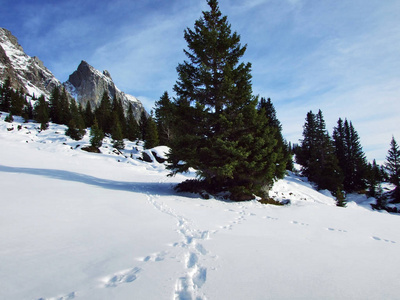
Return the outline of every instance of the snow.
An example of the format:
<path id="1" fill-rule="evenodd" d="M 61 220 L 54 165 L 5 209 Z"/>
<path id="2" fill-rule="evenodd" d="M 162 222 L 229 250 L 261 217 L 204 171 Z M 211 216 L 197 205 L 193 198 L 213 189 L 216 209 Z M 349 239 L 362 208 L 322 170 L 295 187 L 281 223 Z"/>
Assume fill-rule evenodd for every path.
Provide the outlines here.
<path id="1" fill-rule="evenodd" d="M 0 123 L 0 299 L 222 299 L 398 299 L 398 279 L 400 275 L 400 216 L 370 210 L 369 204 L 372 200 L 360 195 L 353 195 L 347 208 L 338 208 L 329 194 L 317 192 L 307 180 L 292 173 L 274 185 L 271 196 L 279 200 L 290 200 L 291 204 L 284 207 L 260 204 L 256 201 L 238 203 L 213 199 L 205 200 L 191 194 L 177 194 L 173 189 L 173 185 L 194 175 L 190 174 L 168 177 L 164 164 L 140 162 L 142 144 L 125 141 L 126 147 L 120 154 L 112 149 L 110 139 L 106 138 L 99 154 L 85 152 L 80 149 L 90 141 L 87 134 L 82 141 L 73 141 L 64 135 L 65 126 L 51 124 L 48 130 L 39 132 L 37 123 L 23 123 L 17 116 L 12 124 L 3 121 L 6 115 L 2 113 Z M 166 149 L 161 147 L 154 150 L 161 155 Z"/>

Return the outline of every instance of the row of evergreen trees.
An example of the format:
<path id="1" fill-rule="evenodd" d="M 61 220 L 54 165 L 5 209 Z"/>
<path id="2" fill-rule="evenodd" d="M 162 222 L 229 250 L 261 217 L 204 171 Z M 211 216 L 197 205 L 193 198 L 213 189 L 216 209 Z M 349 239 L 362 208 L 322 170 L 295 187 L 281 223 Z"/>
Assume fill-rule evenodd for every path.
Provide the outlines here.
<path id="1" fill-rule="evenodd" d="M 311 111 L 307 113 L 306 120 L 303 129 L 303 138 L 300 145 L 295 147 L 296 160 L 302 167 L 302 174 L 308 177 L 310 181 L 316 183 L 319 189 L 327 189 L 334 193 L 338 199 L 340 206 L 345 204 L 343 191 L 347 193 L 362 191 L 368 189 L 369 195 L 380 198 L 382 193 L 377 190 L 379 183 L 385 180 L 389 180 L 398 187 L 400 168 L 400 153 L 393 137 L 387 160 L 385 167 L 379 167 L 374 159 L 372 164 L 367 162 L 365 154 L 362 148 L 358 134 L 352 123 L 347 120 L 339 119 L 331 137 L 326 129 L 324 118 L 321 109 L 316 115 Z M 399 190 L 397 189 L 395 195 L 396 201 L 400 201 L 400 199 L 397 194 Z"/>
<path id="2" fill-rule="evenodd" d="M 157 128 L 155 121 L 152 117 L 143 112 L 139 122 L 134 117 L 132 106 L 130 106 L 125 114 L 121 100 L 117 98 L 111 99 L 106 91 L 104 92 L 100 103 L 98 107 L 92 109 L 90 102 L 87 103 L 85 109 L 67 94 L 65 88 L 54 87 L 48 102 L 42 94 L 38 99 L 33 94 L 31 103 L 28 99 L 27 95 L 22 90 L 16 91 L 12 88 L 11 83 L 8 77 L 3 84 L 0 84 L 0 110 L 6 112 L 10 113 L 7 120 L 12 121 L 13 116 L 22 116 L 26 121 L 33 119 L 41 124 L 40 126 L 41 130 L 47 130 L 50 121 L 59 124 L 67 125 L 66 134 L 76 140 L 82 139 L 88 127 L 92 129 L 92 135 L 96 134 L 95 141 L 92 146 L 101 146 L 101 142 L 105 134 L 110 134 L 114 142 L 114 146 L 118 149 L 124 149 L 124 138 L 134 141 L 138 139 L 144 140 L 146 148 L 151 148 L 159 144 Z"/>
<path id="3" fill-rule="evenodd" d="M 177 187 L 182 190 L 215 194 L 226 193 L 233 201 L 250 199 L 257 195 L 266 198 L 274 181 L 283 177 L 287 168 L 291 168 L 292 157 L 290 148 L 282 137 L 281 127 L 270 99 L 260 98 L 252 94 L 251 75 L 251 64 L 240 61 L 247 48 L 240 43 L 240 37 L 236 32 L 232 32 L 226 16 L 222 16 L 216 0 L 208 0 L 209 9 L 194 23 L 194 29 L 186 28 L 184 35 L 188 48 L 184 50 L 187 60 L 177 66 L 178 79 L 174 87 L 176 98 L 171 100 L 166 91 L 155 105 L 155 115 L 148 116 L 143 112 L 138 125 L 130 109 L 125 115 L 120 99 L 111 99 L 105 91 L 99 107 L 92 109 L 89 102 L 85 110 L 73 100 L 68 98 L 65 90 L 54 89 L 48 103 L 42 95 L 36 103 L 32 113 L 44 130 L 48 121 L 68 125 L 67 134 L 76 139 L 82 138 L 84 128 L 91 127 L 93 148 L 99 147 L 104 133 L 111 134 L 116 148 L 123 148 L 123 138 L 145 140 L 145 147 L 150 148 L 162 143 L 169 146 L 168 167 L 172 175 L 194 168 L 198 173 L 198 179 L 182 183 Z M 351 122 L 339 119 L 332 138 L 328 134 L 322 112 L 314 114 L 310 111 L 307 115 L 301 145 L 295 148 L 297 162 L 303 166 L 303 173 L 321 189 L 328 189 L 336 194 L 340 204 L 344 205 L 342 191 L 351 192 L 369 187 L 372 192 L 383 175 L 376 163 L 368 164 L 360 144 L 358 135 Z M 394 167 L 390 174 L 391 181 L 398 185 L 399 159 L 398 146 L 393 146 L 393 153 L 390 157 Z M 10 110 L 12 105 L 2 99 L 0 104 Z"/>

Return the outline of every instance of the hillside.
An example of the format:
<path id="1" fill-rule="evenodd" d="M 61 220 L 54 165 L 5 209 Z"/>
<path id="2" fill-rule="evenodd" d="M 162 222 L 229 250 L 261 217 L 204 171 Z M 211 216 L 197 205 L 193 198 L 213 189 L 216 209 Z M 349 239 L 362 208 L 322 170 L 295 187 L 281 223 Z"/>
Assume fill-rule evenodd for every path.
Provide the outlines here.
<path id="1" fill-rule="evenodd" d="M 128 141 L 122 154 L 112 150 L 110 139 L 106 139 L 99 155 L 80 150 L 82 146 L 89 144 L 89 135 L 77 143 L 64 135 L 65 126 L 51 124 L 48 130 L 40 132 L 36 123 L 25 123 L 17 116 L 12 124 L 4 122 L 6 112 L 0 115 L 0 180 L 1 184 L 0 215 L 0 299 L 7 299 L 207 299 L 398 299 L 400 220 L 398 215 L 372 211 L 365 196 L 352 196 L 355 201 L 349 203 L 347 208 L 336 207 L 334 199 L 317 191 L 303 178 L 290 174 L 275 184 L 270 195 L 280 200 L 291 200 L 291 205 L 284 206 L 263 205 L 255 201 L 237 203 L 212 199 L 206 201 L 192 194 L 186 195 L 174 193 L 173 185 L 195 174 L 180 175 L 170 178 L 163 164 L 140 162 L 142 146 Z"/>

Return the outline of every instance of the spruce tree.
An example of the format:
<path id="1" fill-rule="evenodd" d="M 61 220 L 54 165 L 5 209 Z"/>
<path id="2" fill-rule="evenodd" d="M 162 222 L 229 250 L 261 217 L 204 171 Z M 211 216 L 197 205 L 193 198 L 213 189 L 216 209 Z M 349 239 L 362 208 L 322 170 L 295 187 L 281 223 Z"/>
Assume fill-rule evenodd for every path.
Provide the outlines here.
<path id="1" fill-rule="evenodd" d="M 44 95 L 41 95 L 37 101 L 36 101 L 34 109 L 34 116 L 35 120 L 41 124 L 40 128 L 41 130 L 45 130 L 48 128 L 49 124 L 49 109 L 48 104 L 45 100 L 45 99 Z"/>
<path id="2" fill-rule="evenodd" d="M 70 105 L 70 101 L 67 93 L 65 87 L 62 90 L 61 94 L 60 94 L 58 106 L 59 110 L 58 115 L 59 123 L 61 124 L 68 125 L 69 121 L 71 120 Z"/>
<path id="3" fill-rule="evenodd" d="M 77 140 L 81 140 L 85 134 L 85 126 L 83 118 L 81 113 L 78 108 L 75 100 L 71 98 L 70 107 L 70 119 L 68 123 L 68 128 L 66 131 L 66 135 L 70 136 L 72 139 Z"/>
<path id="4" fill-rule="evenodd" d="M 139 122 L 139 138 L 144 141 L 146 138 L 146 132 L 147 122 L 148 116 L 147 116 L 145 111 L 142 111 Z"/>
<path id="5" fill-rule="evenodd" d="M 125 145 L 123 139 L 123 135 L 121 126 L 119 121 L 117 117 L 115 117 L 115 122 L 113 126 L 112 133 L 112 137 L 113 147 L 119 150 L 120 150 L 124 149 Z"/>
<path id="6" fill-rule="evenodd" d="M 90 101 L 88 101 L 86 105 L 86 107 L 84 113 L 84 117 L 85 127 L 91 127 L 93 125 L 94 121 L 94 114 L 91 107 Z"/>
<path id="7" fill-rule="evenodd" d="M 273 130 L 263 114 L 259 113 L 256 108 L 258 99 L 252 95 L 251 78 L 251 64 L 239 62 L 247 47 L 240 44 L 240 37 L 236 32 L 232 32 L 226 16 L 222 16 L 216 0 L 209 0 L 210 11 L 204 11 L 202 17 L 195 22 L 194 29 L 186 28 L 184 35 L 188 48 L 183 51 L 189 59 L 177 66 L 178 80 L 173 88 L 177 96 L 174 102 L 175 108 L 173 134 L 169 156 L 169 168 L 173 174 L 186 171 L 191 167 L 197 170 L 204 187 L 211 193 L 229 191 L 233 200 L 244 200 L 253 198 L 253 194 L 267 197 L 268 189 L 276 178 L 282 176 L 276 168 L 278 155 L 274 153 L 276 142 Z"/>
<path id="8" fill-rule="evenodd" d="M 103 131 L 99 127 L 97 121 L 96 117 L 90 131 L 90 141 L 92 149 L 99 151 L 99 149 L 102 145 L 102 140 L 103 142 L 104 135 Z"/>
<path id="9" fill-rule="evenodd" d="M 393 193 L 393 197 L 395 201 L 395 202 L 399 203 L 400 201 L 400 149 L 394 137 L 393 135 L 391 142 L 389 151 L 386 158 L 385 167 L 388 173 L 389 179 L 390 182 L 395 185 L 395 189 Z"/>
<path id="10" fill-rule="evenodd" d="M 174 114 L 174 106 L 169 97 L 168 92 L 165 91 L 161 97 L 155 104 L 155 120 L 157 125 L 160 144 L 165 145 L 169 145 L 172 138 L 172 133 L 173 129 L 172 129 Z"/>
<path id="11" fill-rule="evenodd" d="M 60 92 L 58 87 L 54 87 L 51 94 L 49 101 L 50 111 L 50 117 L 53 123 L 62 124 L 60 120 L 61 116 L 60 96 Z"/>
<path id="12" fill-rule="evenodd" d="M 367 173 L 367 163 L 366 158 L 361 146 L 358 135 L 351 122 L 348 122 L 346 118 L 344 123 L 340 117 L 336 126 L 333 132 L 333 137 L 335 148 L 335 152 L 338 159 L 340 168 L 343 172 L 344 178 L 343 184 L 345 192 L 352 192 L 361 190 L 366 187 Z"/>
<path id="13" fill-rule="evenodd" d="M 336 194 L 337 189 L 342 183 L 342 177 L 341 172 L 334 150 L 333 143 L 327 131 L 323 115 L 321 109 L 317 114 L 313 114 L 311 110 L 307 115 L 303 133 L 304 138 L 296 154 L 296 159 L 298 163 L 302 165 L 302 171 L 303 175 L 308 177 L 310 181 L 316 183 L 319 189 L 327 189 Z"/>
<path id="14" fill-rule="evenodd" d="M 95 116 L 98 122 L 98 125 L 101 130 L 105 133 L 111 133 L 112 131 L 112 106 L 109 95 L 108 95 L 107 91 L 104 91 L 100 104 L 96 110 L 95 112 Z"/>
<path id="15" fill-rule="evenodd" d="M 157 129 L 157 125 L 151 115 L 147 120 L 146 122 L 145 137 L 145 142 L 144 146 L 147 150 L 148 149 L 155 147 L 159 145 L 159 141 Z"/>
<path id="16" fill-rule="evenodd" d="M 124 135 L 131 141 L 133 141 L 139 138 L 139 126 L 134 116 L 133 111 L 132 105 L 129 105 L 128 111 L 127 114 L 126 134 Z"/>
<path id="17" fill-rule="evenodd" d="M 116 123 L 119 123 L 119 125 L 121 128 L 121 134 L 123 135 L 124 132 L 126 132 L 126 118 L 124 112 L 123 106 L 121 100 L 115 95 L 113 100 L 112 107 L 112 112 L 111 110 L 112 118 L 112 126 L 113 130 Z"/>

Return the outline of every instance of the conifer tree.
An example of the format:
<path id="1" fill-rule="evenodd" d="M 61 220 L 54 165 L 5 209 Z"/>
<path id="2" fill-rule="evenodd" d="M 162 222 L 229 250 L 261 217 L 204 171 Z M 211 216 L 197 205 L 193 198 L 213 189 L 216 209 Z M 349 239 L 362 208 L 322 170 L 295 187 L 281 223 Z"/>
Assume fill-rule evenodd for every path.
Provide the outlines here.
<path id="1" fill-rule="evenodd" d="M 84 117 L 85 127 L 91 127 L 93 125 L 94 121 L 94 114 L 91 107 L 90 101 L 88 101 L 86 105 L 86 107 L 84 113 Z"/>
<path id="2" fill-rule="evenodd" d="M 174 101 L 175 108 L 173 134 L 169 156 L 169 167 L 173 174 L 186 171 L 191 167 L 196 169 L 203 184 L 210 193 L 229 191 L 233 200 L 244 200 L 253 198 L 253 195 L 266 196 L 273 180 L 282 175 L 275 169 L 277 156 L 273 150 L 277 142 L 272 129 L 267 123 L 265 116 L 257 111 L 257 98 L 252 95 L 251 78 L 251 64 L 239 62 L 247 47 L 240 44 L 240 37 L 236 32 L 232 32 L 226 16 L 222 16 L 216 0 L 208 0 L 210 10 L 203 12 L 202 17 L 195 22 L 194 29 L 186 28 L 184 35 L 188 48 L 184 52 L 188 59 L 177 66 L 178 80 L 174 87 L 177 97 Z"/>
<path id="3" fill-rule="evenodd" d="M 168 92 L 165 91 L 161 97 L 155 104 L 155 120 L 157 125 L 160 144 L 165 145 L 169 145 L 172 138 L 172 129 L 174 114 L 174 106 L 169 97 Z"/>
<path id="4" fill-rule="evenodd" d="M 327 189 L 336 194 L 337 189 L 341 184 L 343 179 L 334 150 L 333 143 L 326 129 L 324 118 L 321 109 L 317 114 L 313 114 L 311 110 L 307 115 L 304 127 L 302 143 L 297 152 L 296 157 L 298 163 L 302 165 L 302 173 L 309 178 L 309 180 L 317 184 L 319 189 Z"/>
<path id="5" fill-rule="evenodd" d="M 24 105 L 26 101 L 25 100 L 24 94 L 21 88 L 19 91 L 16 91 L 12 90 L 11 93 L 11 103 L 10 112 L 14 115 L 21 116 L 22 114 Z"/>
<path id="6" fill-rule="evenodd" d="M 367 169 L 368 169 L 367 173 L 367 177 L 368 195 L 371 197 L 376 197 L 377 195 L 377 190 L 379 183 L 383 181 L 382 180 L 380 169 L 376 162 L 375 158 L 372 163 L 373 164 L 369 163 Z"/>
<path id="7" fill-rule="evenodd" d="M 41 124 L 40 128 L 41 130 L 45 130 L 48 128 L 49 124 L 49 111 L 48 104 L 45 100 L 45 99 L 44 95 L 41 95 L 37 101 L 36 101 L 34 109 L 34 116 L 35 120 Z"/>
<path id="8" fill-rule="evenodd" d="M 11 107 L 11 94 L 12 92 L 11 81 L 9 77 L 7 77 L 2 86 L 0 98 L 0 110 L 5 112 L 9 112 Z"/>
<path id="9" fill-rule="evenodd" d="M 58 87 L 54 87 L 51 94 L 49 101 L 50 111 L 50 117 L 52 121 L 53 122 L 57 124 L 61 124 L 60 118 L 61 116 L 60 97 L 60 92 Z"/>
<path id="10" fill-rule="evenodd" d="M 119 123 L 119 125 L 121 128 L 121 134 L 123 135 L 124 132 L 126 132 L 126 120 L 124 112 L 124 109 L 121 100 L 115 95 L 113 100 L 112 107 L 112 112 L 111 110 L 112 118 L 112 123 L 111 123 L 113 128 L 116 123 Z"/>
<path id="11" fill-rule="evenodd" d="M 125 145 L 123 139 L 123 135 L 121 126 L 119 121 L 117 117 L 113 118 L 115 119 L 112 131 L 112 137 L 113 147 L 119 150 L 120 150 L 124 149 Z"/>
<path id="12" fill-rule="evenodd" d="M 70 107 L 70 103 L 68 95 L 66 91 L 65 87 L 64 87 L 59 97 L 58 109 L 59 107 L 58 117 L 60 124 L 68 125 L 68 124 L 71 119 Z"/>
<path id="13" fill-rule="evenodd" d="M 127 119 L 126 132 L 125 136 L 131 141 L 133 141 L 139 138 L 139 126 L 135 118 L 133 113 L 133 109 L 131 105 L 130 104 L 128 110 L 127 115 Z"/>
<path id="14" fill-rule="evenodd" d="M 85 134 L 85 127 L 84 120 L 83 120 L 81 112 L 79 110 L 75 100 L 71 98 L 70 107 L 70 119 L 68 123 L 68 128 L 66 131 L 66 135 L 70 136 L 72 139 L 77 140 L 81 140 Z"/>
<path id="15" fill-rule="evenodd" d="M 151 116 L 146 120 L 145 139 L 145 143 L 144 147 L 147 149 L 149 149 L 155 147 L 159 145 L 159 141 L 157 129 L 157 126 L 152 116 Z"/>
<path id="16" fill-rule="evenodd" d="M 291 147 L 287 144 L 282 135 L 282 126 L 276 115 L 276 111 L 274 106 L 270 98 L 266 99 L 262 97 L 258 105 L 258 109 L 260 112 L 263 108 L 265 116 L 268 120 L 268 126 L 275 128 L 275 138 L 277 142 L 275 153 L 282 153 L 284 159 L 278 164 L 283 167 L 290 171 L 293 167 Z"/>
<path id="17" fill-rule="evenodd" d="M 394 137 L 393 135 L 391 142 L 389 151 L 386 158 L 385 167 L 388 173 L 390 182 L 395 185 L 396 188 L 395 188 L 393 196 L 394 196 L 395 202 L 400 202 L 400 149 Z"/>
<path id="18" fill-rule="evenodd" d="M 112 131 L 112 105 L 108 94 L 107 91 L 104 91 L 99 107 L 98 107 L 95 112 L 96 120 L 97 118 L 99 128 L 105 133 L 111 133 Z"/>
<path id="19" fill-rule="evenodd" d="M 148 118 L 145 112 L 146 111 L 142 111 L 139 122 L 139 138 L 144 141 L 146 138 L 146 134 L 147 120 Z"/>
<path id="20" fill-rule="evenodd" d="M 339 118 L 337 127 L 334 128 L 333 137 L 335 148 L 335 152 L 338 159 L 340 168 L 343 172 L 344 178 L 343 184 L 345 192 L 351 192 L 361 190 L 366 187 L 367 167 L 367 163 L 366 158 L 361 146 L 358 135 L 351 122 L 348 122 L 346 118 L 344 122 Z"/>
<path id="21" fill-rule="evenodd" d="M 96 150 L 99 151 L 99 149 L 102 145 L 102 140 L 103 142 L 104 135 L 103 131 L 99 128 L 96 117 L 90 131 L 90 139 L 91 147 Z"/>

